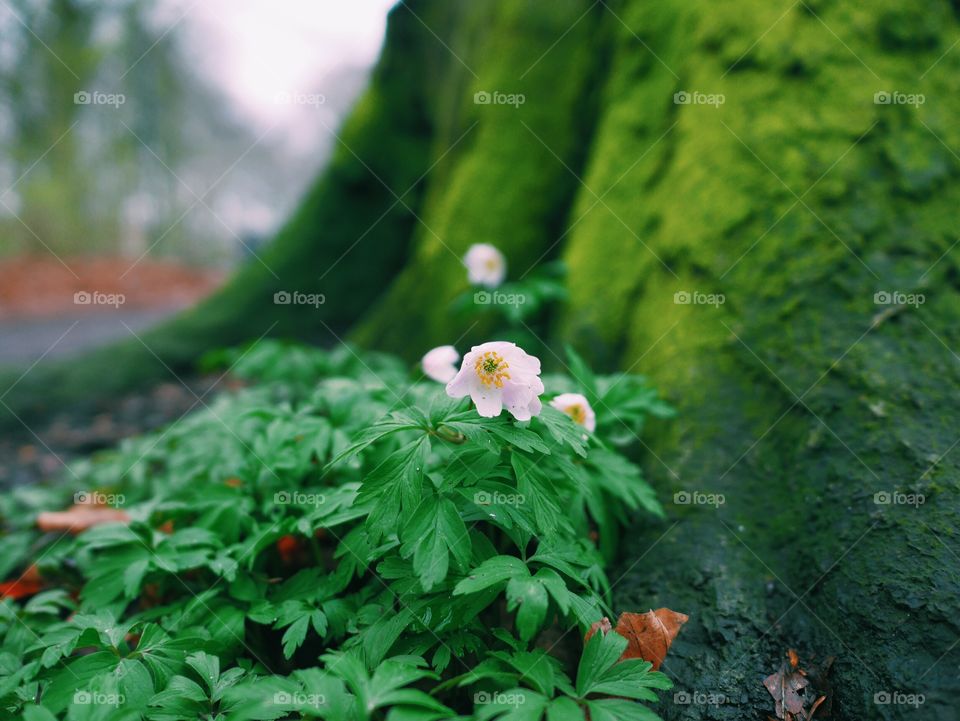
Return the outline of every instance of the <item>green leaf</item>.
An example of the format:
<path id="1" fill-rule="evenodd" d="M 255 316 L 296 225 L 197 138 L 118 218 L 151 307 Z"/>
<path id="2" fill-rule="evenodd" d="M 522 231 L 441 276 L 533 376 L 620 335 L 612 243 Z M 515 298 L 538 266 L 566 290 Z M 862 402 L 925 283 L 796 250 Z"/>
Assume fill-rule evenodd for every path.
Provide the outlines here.
<path id="1" fill-rule="evenodd" d="M 403 530 L 404 543 L 400 554 L 405 558 L 413 557 L 413 567 L 425 591 L 429 591 L 446 578 L 448 570 L 448 555 L 452 555 L 459 569 L 466 569 L 471 557 L 471 543 L 468 530 L 460 516 L 456 506 L 451 500 L 428 494 L 423 500 Z"/>
<path id="2" fill-rule="evenodd" d="M 535 578 L 525 578 L 517 576 L 510 579 L 506 585 L 507 611 L 517 610 L 516 622 L 520 637 L 524 641 L 528 641 L 533 638 L 544 622 L 548 607 L 548 595 L 543 583 Z"/>
<path id="3" fill-rule="evenodd" d="M 310 616 L 310 620 L 313 627 L 316 632 L 321 638 L 326 635 L 328 628 L 328 620 L 326 614 L 320 610 L 315 610 Z"/>
<path id="4" fill-rule="evenodd" d="M 548 707 L 547 712 L 547 721 L 583 721 L 585 717 L 583 710 L 574 700 L 568 697 L 560 697 L 552 701 Z"/>
<path id="5" fill-rule="evenodd" d="M 455 586 L 453 595 L 476 593 L 490 587 L 501 584 L 512 578 L 529 576 L 529 571 L 523 561 L 513 556 L 500 555 L 486 560 Z"/>
<path id="6" fill-rule="evenodd" d="M 186 662 L 190 667 L 194 669 L 207 686 L 208 692 L 212 694 L 217 685 L 220 675 L 220 660 L 217 656 L 208 654 L 201 651 L 187 657 Z"/>
<path id="7" fill-rule="evenodd" d="M 590 458 L 585 465 L 589 469 L 602 489 L 622 502 L 630 509 L 641 507 L 659 517 L 663 517 L 663 510 L 652 487 L 644 480 L 640 469 L 618 453 L 601 449 L 591 452 Z"/>
<path id="8" fill-rule="evenodd" d="M 550 537 L 555 535 L 562 526 L 570 526 L 560 508 L 558 495 L 535 460 L 518 452 L 513 452 L 511 456 L 511 463 L 517 476 L 517 488 L 519 493 L 532 508 L 539 532 L 543 536 Z"/>
<path id="9" fill-rule="evenodd" d="M 495 436 L 502 441 L 522 450 L 541 453 L 546 455 L 550 453 L 550 449 L 537 434 L 527 428 L 516 425 L 509 417 L 483 418 L 472 409 L 455 415 L 444 421 L 444 425 L 454 429 L 461 433 L 469 439 L 479 443 L 489 450 L 498 454 L 499 450 L 488 438 L 484 438 L 484 434 Z"/>
<path id="10" fill-rule="evenodd" d="M 58 721 L 52 712 L 41 706 L 29 705 L 24 708 L 23 717 L 24 721 Z"/>
<path id="11" fill-rule="evenodd" d="M 549 699 L 543 695 L 525 688 L 517 687 L 502 691 L 480 692 L 474 695 L 475 704 L 474 712 L 477 719 L 483 720 L 496 718 L 500 721 L 540 721 L 541 717 Z"/>
<path id="12" fill-rule="evenodd" d="M 597 380 L 595 375 L 583 359 L 577 354 L 572 346 L 566 345 L 565 350 L 568 361 L 568 370 L 578 384 L 592 406 L 597 404 L 598 396 Z"/>
<path id="13" fill-rule="evenodd" d="M 662 721 L 661 717 L 647 707 L 631 701 L 622 699 L 600 699 L 587 701 L 587 705 L 591 716 L 591 721 Z"/>
<path id="14" fill-rule="evenodd" d="M 127 600 L 136 597 L 139 593 L 143 578 L 150 566 L 150 560 L 147 558 L 140 558 L 134 561 L 123 570 L 124 593 Z"/>
<path id="15" fill-rule="evenodd" d="M 359 503 L 375 501 L 366 524 L 368 529 L 375 538 L 397 531 L 399 519 L 402 513 L 412 514 L 420 502 L 427 457 L 430 451 L 430 442 L 428 436 L 422 436 L 393 453 L 368 475 L 364 478 L 358 498 Z"/>
<path id="16" fill-rule="evenodd" d="M 658 697 L 647 689 L 654 688 L 663 690 L 671 688 L 672 684 L 663 673 L 650 671 L 652 664 L 641 659 L 627 659 L 617 663 L 602 674 L 592 687 L 592 692 L 615 696 L 653 701 Z"/>
<path id="17" fill-rule="evenodd" d="M 499 422 L 488 425 L 488 430 L 513 446 L 523 451 L 536 452 L 546 455 L 550 455 L 550 449 L 537 434 L 528 429 L 519 427 L 509 422 Z"/>
<path id="18" fill-rule="evenodd" d="M 424 419 L 417 419 L 403 413 L 396 412 L 366 429 L 355 437 L 351 445 L 340 452 L 327 464 L 326 471 L 332 468 L 344 460 L 358 453 L 372 444 L 391 434 L 406 430 L 422 430 L 425 425 Z"/>
<path id="19" fill-rule="evenodd" d="M 376 622 L 361 633 L 362 646 L 368 660 L 372 663 L 376 663 L 383 659 L 400 637 L 403 632 L 412 624 L 414 619 L 412 611 L 408 608 L 404 608 L 397 613 L 383 615 Z"/>
<path id="20" fill-rule="evenodd" d="M 311 619 L 310 615 L 304 615 L 298 619 L 288 627 L 282 638 L 283 651 L 285 659 L 290 659 L 297 648 L 303 644 Z"/>
<path id="21" fill-rule="evenodd" d="M 109 651 L 99 651 L 94 653 L 74 659 L 61 668 L 51 677 L 50 682 L 44 691 L 43 702 L 44 706 L 55 713 L 59 713 L 72 703 L 76 691 L 84 691 L 91 682 L 98 677 L 103 677 L 112 673 L 117 665 L 117 658 L 115 654 Z"/>
<path id="22" fill-rule="evenodd" d="M 183 676 L 172 676 L 165 689 L 152 697 L 149 702 L 150 710 L 148 714 L 150 719 L 154 721 L 181 721 L 185 719 L 199 718 L 207 705 L 208 698 L 206 692 L 196 683 L 192 680 Z"/>
<path id="23" fill-rule="evenodd" d="M 579 696 L 584 697 L 591 692 L 609 668 L 616 663 L 626 648 L 628 643 L 627 639 L 615 632 L 611 631 L 605 634 L 601 632 L 595 633 L 586 644 L 579 664 L 576 682 L 576 689 Z"/>
<path id="24" fill-rule="evenodd" d="M 584 427 L 576 423 L 570 416 L 551 406 L 545 405 L 537 418 L 546 428 L 550 434 L 558 443 L 567 445 L 582 457 L 587 457 L 586 444 L 586 431 Z"/>
<path id="25" fill-rule="evenodd" d="M 424 679 L 438 679 L 437 675 L 422 667 L 426 664 L 421 657 L 397 657 L 385 660 L 378 665 L 371 678 L 359 657 L 353 653 L 341 654 L 328 654 L 323 657 L 331 672 L 342 678 L 357 697 L 367 715 L 378 708 L 393 704 L 412 706 L 452 714 L 451 710 L 428 695 L 416 689 L 403 688 Z"/>
<path id="26" fill-rule="evenodd" d="M 512 682 L 522 682 L 533 687 L 539 692 L 549 697 L 554 695 L 555 688 L 559 687 L 564 693 L 573 693 L 573 689 L 561 668 L 560 663 L 555 657 L 551 656 L 543 649 L 538 648 L 531 651 L 514 651 L 508 652 L 502 651 L 490 653 L 491 657 L 507 664 L 516 670 L 517 674 L 512 678 Z"/>
<path id="27" fill-rule="evenodd" d="M 200 645 L 200 639 L 185 633 L 180 633 L 177 638 L 172 637 L 157 624 L 146 624 L 142 629 L 140 638 L 134 653 L 135 657 L 141 658 L 160 685 L 165 684 L 169 678 L 183 668 L 187 652 L 197 650 Z"/>
<path id="28" fill-rule="evenodd" d="M 548 568 L 541 568 L 535 575 L 535 579 L 543 585 L 557 604 L 563 614 L 567 614 L 570 607 L 570 595 L 565 583 L 561 577 L 554 571 Z"/>

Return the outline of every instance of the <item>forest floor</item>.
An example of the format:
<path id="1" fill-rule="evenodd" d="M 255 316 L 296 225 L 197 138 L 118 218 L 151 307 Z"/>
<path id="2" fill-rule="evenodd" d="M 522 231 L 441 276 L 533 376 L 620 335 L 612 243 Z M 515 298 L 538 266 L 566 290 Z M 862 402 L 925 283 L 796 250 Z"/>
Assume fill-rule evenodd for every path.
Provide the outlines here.
<path id="1" fill-rule="evenodd" d="M 0 260 L 0 365 L 29 372 L 32 365 L 47 362 L 135 335 L 206 297 L 222 283 L 225 273 L 172 262 L 115 257 L 59 260 L 55 257 L 25 256 Z M 185 378 L 185 385 L 176 380 L 111 400 L 92 412 L 62 408 L 43 423 L 0 438 L 0 488 L 28 484 L 59 474 L 65 462 L 114 445 L 126 437 L 138 435 L 175 420 L 198 404 L 196 399 L 214 386 L 214 378 Z"/>
<path id="2" fill-rule="evenodd" d="M 210 403 L 221 387 L 226 388 L 228 381 L 215 376 L 195 376 L 165 383 L 109 401 L 107 405 L 91 413 L 74 409 L 66 409 L 53 415 L 45 424 L 29 428 L 23 427 L 18 432 L 0 437 L 0 489 L 32 484 L 58 476 L 68 462 L 114 446 L 125 438 L 140 435 L 173 422 L 190 412 Z"/>

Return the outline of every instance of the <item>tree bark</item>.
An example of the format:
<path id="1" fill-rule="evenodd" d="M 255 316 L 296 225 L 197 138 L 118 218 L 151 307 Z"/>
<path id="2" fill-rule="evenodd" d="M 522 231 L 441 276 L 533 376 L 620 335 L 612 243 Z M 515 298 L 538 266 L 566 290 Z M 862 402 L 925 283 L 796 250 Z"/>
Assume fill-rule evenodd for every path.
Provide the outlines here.
<path id="1" fill-rule="evenodd" d="M 789 9 L 758 4 L 635 3 L 621 7 L 617 46 L 584 186 L 606 196 L 600 205 L 586 188 L 573 215 L 576 222 L 565 249 L 572 297 L 561 331 L 584 346 L 614 348 L 619 366 L 648 372 L 679 406 L 678 421 L 650 441 L 649 472 L 668 498 L 681 491 L 724 495 L 723 506 L 672 504 L 668 524 L 651 526 L 640 518 L 625 555 L 618 605 L 621 610 L 667 605 L 692 615 L 667 661 L 679 688 L 733 699 L 720 707 L 663 705 L 665 719 L 743 719 L 773 713 L 773 700 L 760 684 L 792 646 L 804 659 L 836 657 L 831 674 L 836 718 L 954 718 L 960 680 L 958 492 L 958 267 L 955 255 L 959 134 L 955 122 L 959 58 L 947 52 L 958 27 L 955 9 L 945 1 L 908 7 L 884 1 L 855 8 L 828 2 L 799 4 Z M 875 92 L 925 94 L 923 105 L 874 104 Z M 724 94 L 723 105 L 674 104 L 672 93 Z M 919 709 L 895 701 L 911 694 L 926 697 Z M 895 703 L 876 703 L 876 694 L 889 694 Z"/>

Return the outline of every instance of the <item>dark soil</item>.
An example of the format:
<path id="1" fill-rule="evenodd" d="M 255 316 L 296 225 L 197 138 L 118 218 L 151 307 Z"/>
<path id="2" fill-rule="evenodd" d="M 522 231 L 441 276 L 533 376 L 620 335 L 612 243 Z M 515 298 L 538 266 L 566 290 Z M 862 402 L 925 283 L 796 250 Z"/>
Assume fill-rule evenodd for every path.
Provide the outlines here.
<path id="1" fill-rule="evenodd" d="M 215 376 L 184 377 L 184 384 L 175 381 L 154 386 L 141 392 L 133 393 L 111 400 L 92 412 L 69 409 L 55 414 L 42 424 L 21 425 L 18 431 L 0 436 L 0 490 L 42 481 L 60 474 L 64 465 L 99 450 L 112 447 L 125 438 L 142 434 L 176 421 L 187 413 L 210 403 L 219 391 L 227 386 L 227 381 Z"/>

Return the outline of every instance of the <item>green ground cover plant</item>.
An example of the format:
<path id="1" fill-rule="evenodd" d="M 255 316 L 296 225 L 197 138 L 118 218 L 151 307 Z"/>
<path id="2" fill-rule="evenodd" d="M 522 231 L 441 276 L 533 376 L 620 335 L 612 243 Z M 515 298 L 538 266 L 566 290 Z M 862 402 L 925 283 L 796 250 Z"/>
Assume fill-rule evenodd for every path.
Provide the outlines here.
<path id="1" fill-rule="evenodd" d="M 620 660 L 628 641 L 616 633 L 596 633 L 584 644 L 588 627 L 613 612 L 605 567 L 615 552 L 618 530 L 631 513 L 662 515 L 660 506 L 630 454 L 645 419 L 672 413 L 641 376 L 595 376 L 573 352 L 567 356 L 573 376 L 545 375 L 544 409 L 529 421 L 481 417 L 469 398 L 456 399 L 396 358 L 346 348 L 327 351 L 269 341 L 207 358 L 242 382 L 167 428 L 70 466 L 61 481 L 0 496 L 4 550 L 0 578 L 35 579 L 38 589 L 0 602 L 0 704 L 6 717 L 31 721 L 300 719 L 420 721 L 454 718 L 548 721 L 658 718 L 645 704 L 671 683 L 642 659 Z M 94 524 L 80 533 L 38 530 L 38 514 L 71 504 L 77 508 L 117 506 L 125 520 Z M 551 396 L 582 392 L 597 412 L 593 433 L 548 403 Z"/>

